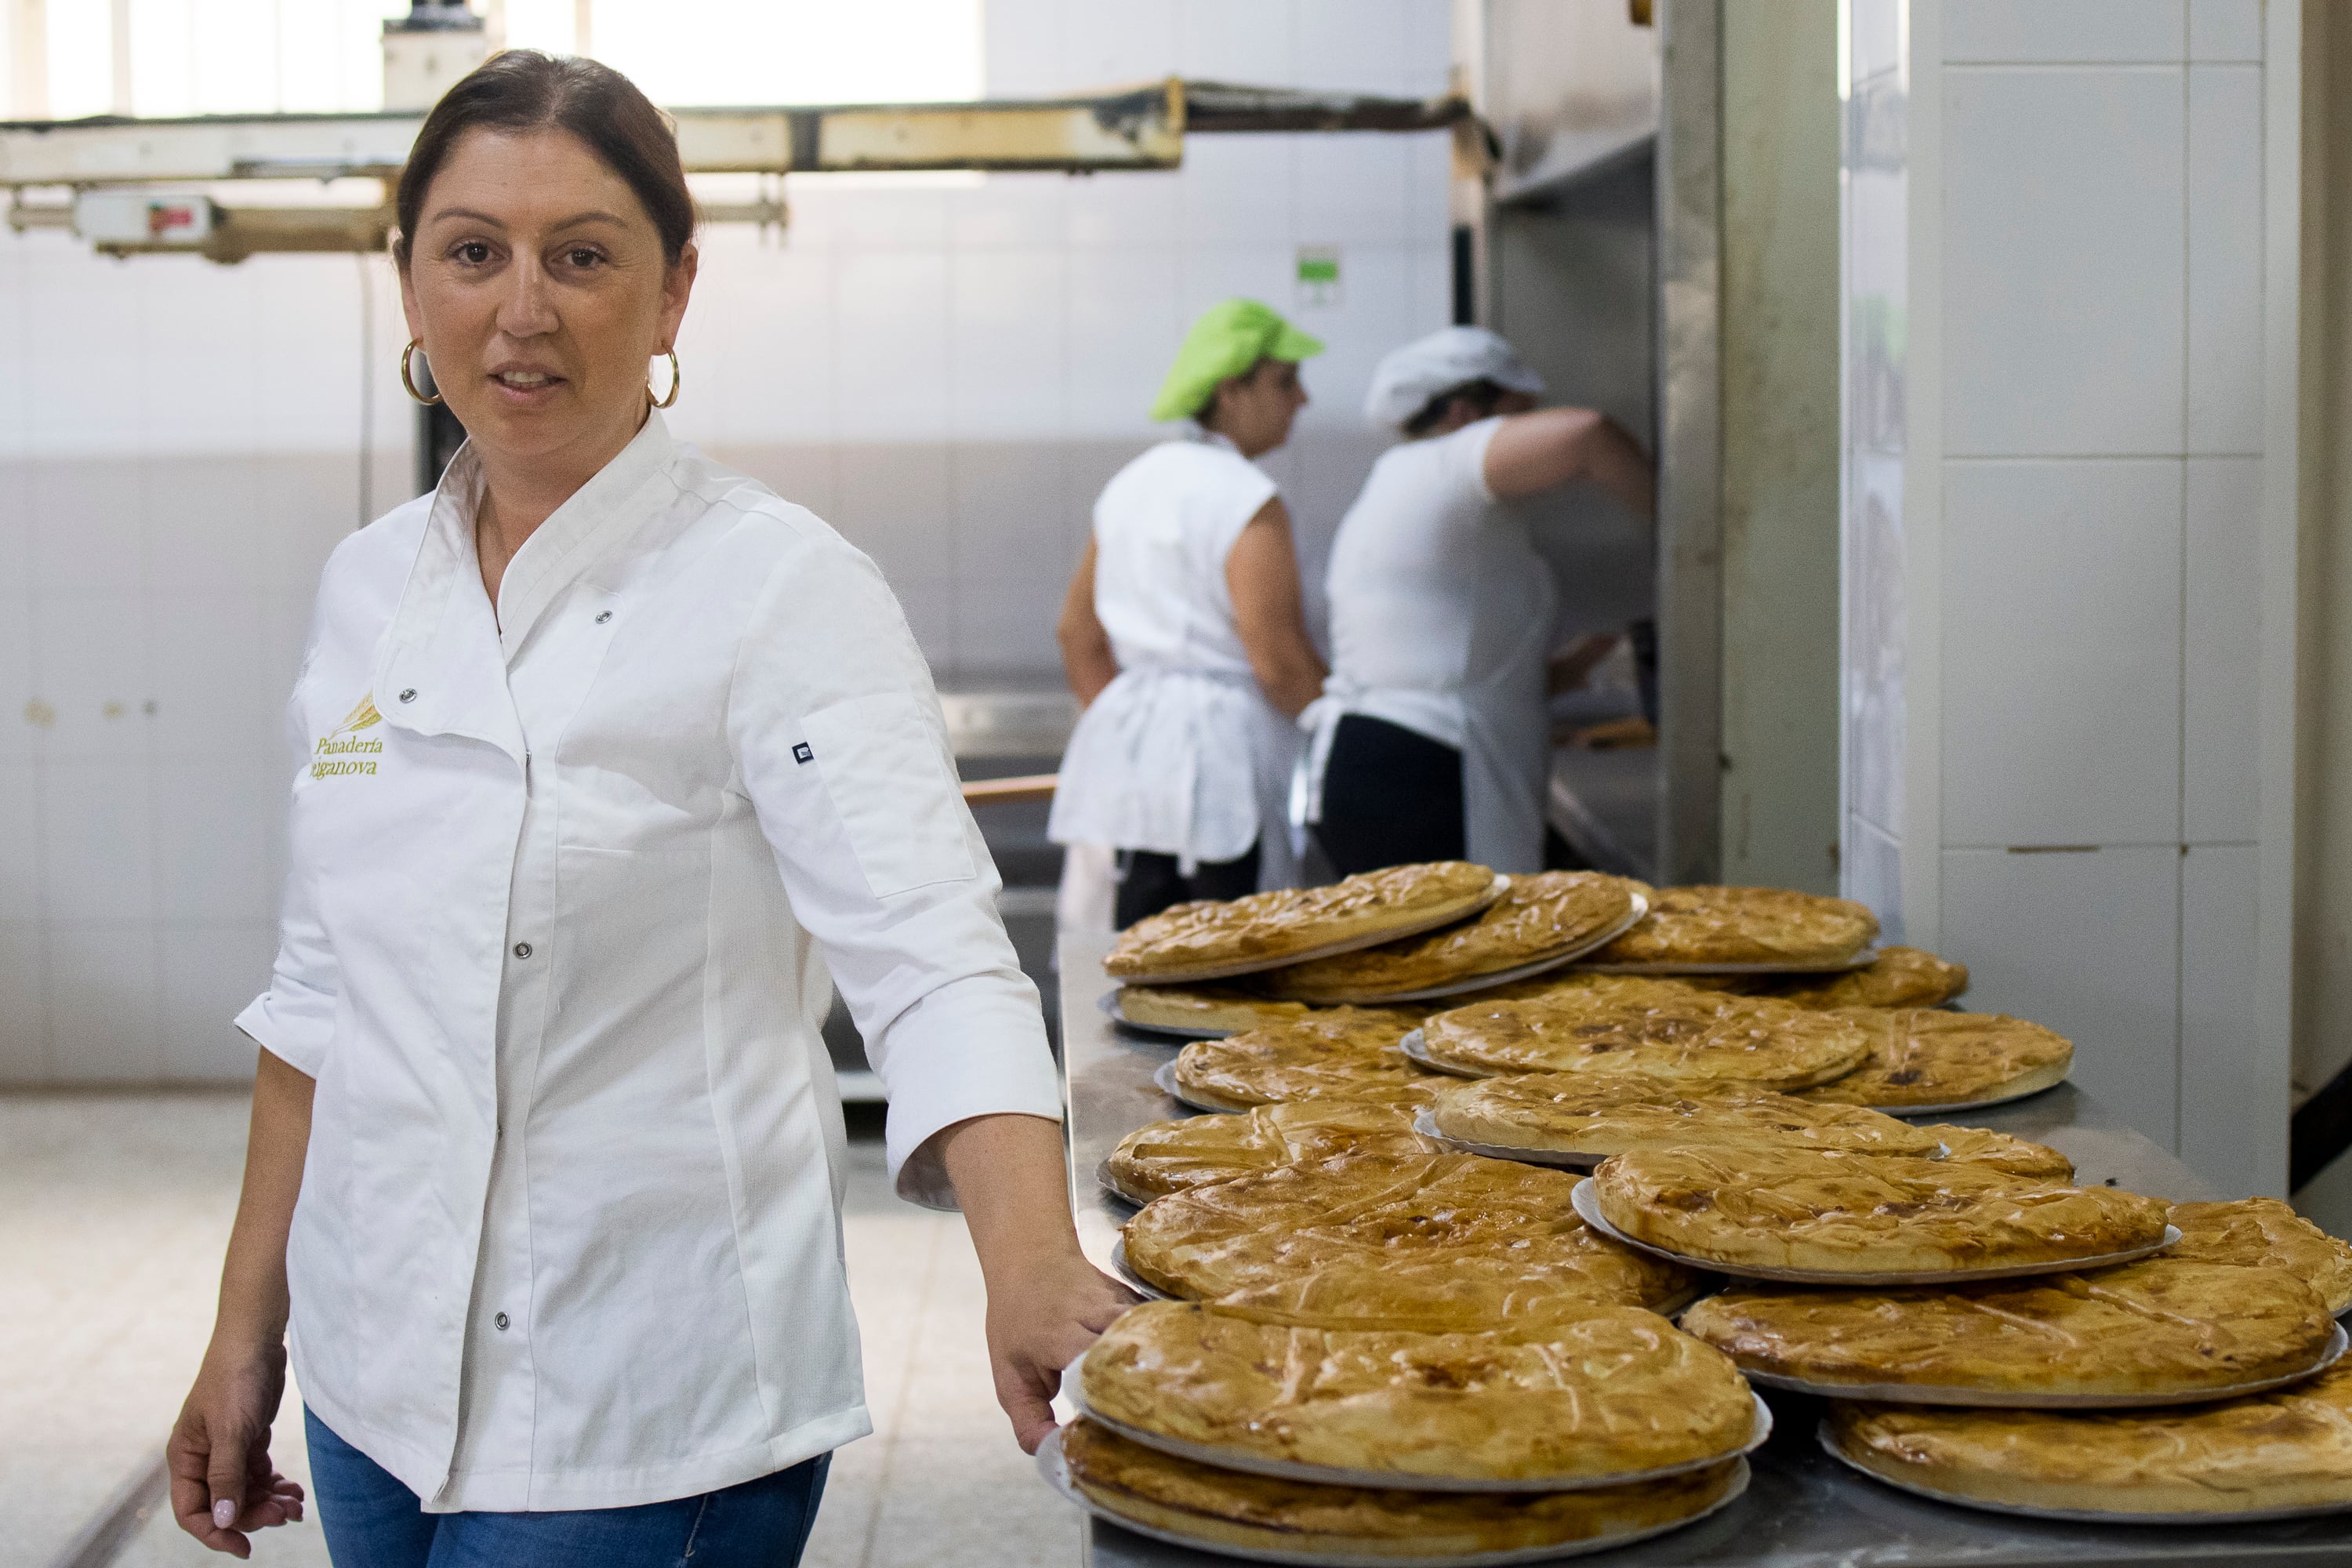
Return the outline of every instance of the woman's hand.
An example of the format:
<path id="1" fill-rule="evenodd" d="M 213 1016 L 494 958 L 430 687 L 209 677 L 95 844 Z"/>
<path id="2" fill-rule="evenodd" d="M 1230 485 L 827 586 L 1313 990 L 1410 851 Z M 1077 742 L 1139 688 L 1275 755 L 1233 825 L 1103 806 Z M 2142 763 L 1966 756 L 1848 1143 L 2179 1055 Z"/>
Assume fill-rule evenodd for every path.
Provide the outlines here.
<path id="1" fill-rule="evenodd" d="M 957 1123 L 937 1135 L 943 1164 L 962 1206 L 986 1281 L 987 1332 L 996 1394 L 1024 1451 L 1033 1453 L 1055 1426 L 1050 1404 L 1067 1369 L 1118 1315 L 1140 1298 L 1092 1268 L 1080 1250 L 1071 1216 L 1067 1170 L 1059 1124 L 1037 1116 L 999 1113 Z"/>
<path id="2" fill-rule="evenodd" d="M 1051 1402 L 1060 1387 L 1064 1371 L 1078 1359 L 1112 1321 L 1139 1299 L 1132 1290 L 1096 1270 L 1078 1251 L 1074 1237 L 1065 1257 L 1042 1259 L 1001 1283 L 994 1273 L 989 1277 L 986 1329 L 996 1394 L 1024 1452 L 1033 1453 L 1055 1426 Z"/>
<path id="3" fill-rule="evenodd" d="M 299 1521 L 304 1517 L 304 1489 L 274 1469 L 268 1451 L 271 1427 L 285 1391 L 285 1355 L 282 1344 L 229 1352 L 215 1339 L 173 1430 L 166 1449 L 173 1512 L 181 1528 L 210 1549 L 245 1559 L 252 1553 L 247 1532 Z"/>

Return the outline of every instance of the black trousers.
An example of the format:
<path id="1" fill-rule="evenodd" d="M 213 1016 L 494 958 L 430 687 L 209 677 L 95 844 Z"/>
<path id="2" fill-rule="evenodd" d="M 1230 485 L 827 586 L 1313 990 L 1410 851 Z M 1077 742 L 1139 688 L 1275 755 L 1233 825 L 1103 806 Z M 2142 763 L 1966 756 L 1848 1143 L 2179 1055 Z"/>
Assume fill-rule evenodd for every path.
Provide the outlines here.
<path id="1" fill-rule="evenodd" d="M 1347 714 L 1339 721 L 1325 769 L 1321 819 L 1315 831 L 1318 843 L 1342 877 L 1394 865 L 1465 858 L 1465 831 L 1462 752 L 1404 727 L 1360 714 Z"/>
<path id="2" fill-rule="evenodd" d="M 1175 904 L 1198 900 L 1230 900 L 1257 891 L 1262 847 L 1255 843 L 1240 857 L 1222 862 L 1200 862 L 1192 876 L 1181 874 L 1178 857 L 1151 851 L 1121 849 L 1117 852 L 1117 882 L 1114 914 L 1116 927 L 1122 930 Z"/>

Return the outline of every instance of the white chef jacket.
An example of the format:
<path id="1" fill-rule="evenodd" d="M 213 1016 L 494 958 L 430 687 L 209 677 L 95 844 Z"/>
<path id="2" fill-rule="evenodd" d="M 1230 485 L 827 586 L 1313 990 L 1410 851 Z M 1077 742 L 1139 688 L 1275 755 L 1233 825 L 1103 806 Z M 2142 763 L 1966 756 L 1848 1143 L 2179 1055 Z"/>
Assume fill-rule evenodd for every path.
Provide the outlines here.
<path id="1" fill-rule="evenodd" d="M 237 1020 L 262 1046 L 316 1079 L 311 1134 L 288 1250 L 295 1376 L 324 1421 L 441 1511 L 603 1509 L 696 1495 L 785 1468 L 868 1432 L 838 1216 L 844 1149 L 837 1092 L 819 1033 L 831 967 L 889 1095 L 887 1154 L 902 1194 L 947 1201 L 931 1134 L 970 1116 L 1059 1112 L 1034 988 L 1020 973 L 993 905 L 999 879 L 961 797 L 929 672 L 874 565 L 810 513 L 671 440 L 656 413 L 628 447 L 534 531 L 506 569 L 494 619 L 472 542 L 479 467 L 462 450 L 438 488 L 347 539 L 326 566 L 310 646 L 293 696 L 292 869 L 271 985 Z"/>
<path id="2" fill-rule="evenodd" d="M 1472 859 L 1511 873 L 1542 869 L 1542 801 L 1550 755 L 1545 679 L 1558 600 L 1550 567 L 1535 547 L 1525 510 L 1493 495 L 1483 476 L 1486 454 L 1502 418 L 1480 420 L 1445 436 L 1402 443 L 1381 456 L 1336 534 L 1327 576 L 1333 656 L 1323 694 L 1298 721 L 1308 736 L 1291 805 L 1295 821 L 1319 822 L 1323 773 L 1339 720 L 1349 712 L 1381 719 L 1463 751 L 1466 852 Z"/>
<path id="3" fill-rule="evenodd" d="M 1082 714 L 1066 748 L 1048 829 L 1054 842 L 1095 844 L 1173 855 L 1188 873 L 1198 862 L 1233 860 L 1261 842 L 1260 886 L 1290 887 L 1297 874 L 1283 824 L 1298 731 L 1262 693 L 1239 636 L 1225 571 L 1227 557 L 1245 525 L 1277 494 L 1274 480 L 1222 437 L 1207 433 L 1154 446 L 1114 476 L 1094 507 L 1095 606 L 1120 671 Z"/>

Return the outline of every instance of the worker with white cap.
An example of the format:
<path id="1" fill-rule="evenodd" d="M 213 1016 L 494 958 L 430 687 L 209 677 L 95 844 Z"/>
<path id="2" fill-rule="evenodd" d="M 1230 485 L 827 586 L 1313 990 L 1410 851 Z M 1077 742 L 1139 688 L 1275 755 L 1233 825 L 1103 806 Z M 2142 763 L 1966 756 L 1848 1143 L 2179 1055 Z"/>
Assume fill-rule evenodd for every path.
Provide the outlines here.
<path id="1" fill-rule="evenodd" d="M 1234 299 L 1212 306 L 1192 325 L 1151 411 L 1156 420 L 1191 419 L 1192 431 L 1145 451 L 1113 478 L 1096 503 L 1091 537 L 1070 584 L 1057 632 L 1070 684 L 1084 709 L 1062 762 L 1048 837 L 1067 847 L 1108 847 L 1116 851 L 1115 924 L 1122 928 L 1181 900 L 1231 898 L 1297 881 L 1286 808 L 1299 738 L 1293 719 L 1316 698 L 1326 671 L 1307 635 L 1291 524 L 1274 481 L 1254 460 L 1284 444 L 1305 397 L 1297 365 L 1324 346 L 1259 301 Z"/>
<path id="2" fill-rule="evenodd" d="M 1375 370 L 1365 406 L 1369 419 L 1406 437 L 1380 458 L 1338 531 L 1328 574 L 1333 667 L 1321 696 L 1299 720 L 1307 735 L 1290 804 L 1340 874 L 1413 861 L 1466 858 L 1510 873 L 1541 870 L 1549 732 L 1546 697 L 1558 592 L 1519 500 L 1580 479 L 1597 484 L 1645 520 L 1654 511 L 1654 466 L 1630 434 L 1610 417 L 1586 407 L 1535 408 L 1545 384 L 1499 335 L 1463 325 L 1436 331 L 1390 353 Z"/>

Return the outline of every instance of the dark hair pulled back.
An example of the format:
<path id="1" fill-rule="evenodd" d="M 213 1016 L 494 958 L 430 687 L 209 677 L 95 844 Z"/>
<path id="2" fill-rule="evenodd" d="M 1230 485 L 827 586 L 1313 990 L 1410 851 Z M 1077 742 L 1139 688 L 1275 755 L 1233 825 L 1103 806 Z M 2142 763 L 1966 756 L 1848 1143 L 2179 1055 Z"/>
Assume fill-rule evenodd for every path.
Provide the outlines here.
<path id="1" fill-rule="evenodd" d="M 1507 390 L 1491 380 L 1483 377 L 1454 386 L 1434 395 L 1402 426 L 1402 432 L 1409 439 L 1425 437 L 1447 417 L 1455 401 L 1467 401 L 1472 406 L 1475 419 L 1491 416 Z"/>
<path id="2" fill-rule="evenodd" d="M 409 242 L 421 222 L 427 188 L 466 132 L 478 129 L 518 132 L 555 127 L 574 135 L 631 187 L 656 226 L 667 260 L 675 264 L 693 235 L 697 215 L 667 118 L 625 76 L 593 59 L 553 57 L 535 50 L 515 49 L 497 54 L 450 88 L 425 118 L 397 184 L 395 205 L 399 232 L 393 252 L 403 267 L 409 261 Z"/>

